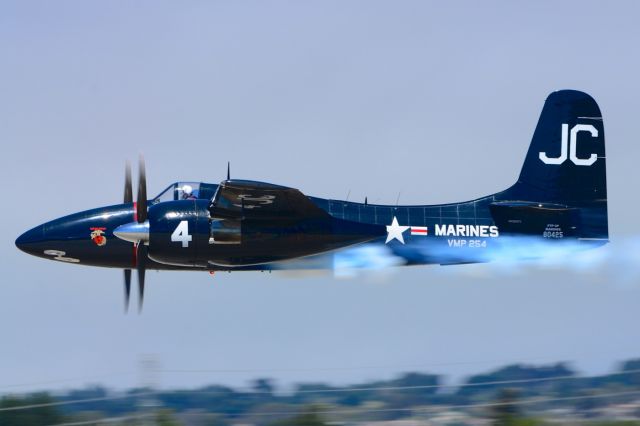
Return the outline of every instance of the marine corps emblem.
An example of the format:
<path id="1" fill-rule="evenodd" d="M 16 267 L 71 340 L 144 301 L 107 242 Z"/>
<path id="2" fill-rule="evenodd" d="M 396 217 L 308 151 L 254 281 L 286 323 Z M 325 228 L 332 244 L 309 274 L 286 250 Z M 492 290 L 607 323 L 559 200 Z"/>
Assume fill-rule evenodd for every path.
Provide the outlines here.
<path id="1" fill-rule="evenodd" d="M 103 235 L 106 228 L 102 227 L 93 227 L 89 229 L 92 231 L 90 235 L 92 241 L 98 246 L 103 246 L 106 244 L 107 240 L 105 236 Z"/>

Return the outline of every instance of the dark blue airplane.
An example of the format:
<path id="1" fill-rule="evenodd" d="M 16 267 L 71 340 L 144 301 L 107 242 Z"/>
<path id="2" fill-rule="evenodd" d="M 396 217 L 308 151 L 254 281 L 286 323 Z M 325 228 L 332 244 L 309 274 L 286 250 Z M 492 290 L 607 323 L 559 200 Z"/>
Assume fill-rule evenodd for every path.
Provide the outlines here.
<path id="1" fill-rule="evenodd" d="M 152 200 L 147 200 L 144 162 L 140 162 L 138 200 L 133 202 L 130 166 L 126 170 L 124 203 L 80 212 L 45 223 L 26 232 L 16 240 L 17 247 L 29 254 L 63 262 L 125 269 L 125 307 L 128 306 L 132 269 L 137 269 L 141 307 L 146 269 L 169 270 L 234 271 L 332 268 L 343 267 L 364 268 L 383 265 L 455 264 L 487 262 L 506 257 L 517 259 L 533 258 L 559 250 L 564 253 L 602 245 L 608 242 L 605 142 L 602 116 L 596 101 L 584 92 L 563 90 L 553 93 L 547 98 L 517 182 L 504 191 L 466 202 L 435 205 L 393 206 L 322 199 L 305 195 L 297 189 L 266 183 L 228 178 L 219 184 L 184 182 L 174 183 Z"/>

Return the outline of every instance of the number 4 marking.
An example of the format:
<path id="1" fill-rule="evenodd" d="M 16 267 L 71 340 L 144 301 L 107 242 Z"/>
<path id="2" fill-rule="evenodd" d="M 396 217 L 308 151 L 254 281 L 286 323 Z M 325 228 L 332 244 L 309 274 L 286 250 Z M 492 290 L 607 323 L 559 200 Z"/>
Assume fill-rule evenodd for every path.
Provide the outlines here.
<path id="1" fill-rule="evenodd" d="M 189 234 L 188 225 L 188 221 L 183 219 L 178 225 L 171 235 L 171 242 L 181 242 L 183 248 L 189 247 L 189 242 L 191 242 L 193 237 Z"/>

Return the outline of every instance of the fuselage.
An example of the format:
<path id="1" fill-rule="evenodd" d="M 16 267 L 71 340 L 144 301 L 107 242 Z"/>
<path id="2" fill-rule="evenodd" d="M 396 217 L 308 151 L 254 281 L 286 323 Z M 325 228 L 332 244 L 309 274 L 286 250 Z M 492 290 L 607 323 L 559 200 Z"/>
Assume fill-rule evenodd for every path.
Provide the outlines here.
<path id="1" fill-rule="evenodd" d="M 319 230 L 297 228 L 283 231 L 275 225 L 269 248 L 270 257 L 255 257 L 255 262 L 249 261 L 236 265 L 210 261 L 226 254 L 230 260 L 244 256 L 251 260 L 251 245 L 212 245 L 205 242 L 209 227 L 202 226 L 198 254 L 187 263 L 159 262 L 150 257 L 146 268 L 160 270 L 261 270 L 333 268 L 344 264 L 357 268 L 379 263 L 396 265 L 451 264 L 486 262 L 506 257 L 529 258 L 549 252 L 549 247 L 579 249 L 605 243 L 601 229 L 585 227 L 576 217 L 581 207 L 539 202 L 523 201 L 516 187 L 496 194 L 463 203 L 432 205 L 400 206 L 381 205 L 308 197 L 310 201 L 331 216 L 333 226 Z M 40 225 L 26 232 L 16 240 L 16 245 L 27 253 L 44 258 L 83 265 L 117 268 L 134 268 L 137 263 L 135 245 L 112 234 L 119 226 L 135 221 L 136 210 L 133 202 L 97 208 L 69 215 Z M 210 222 L 206 208 L 218 185 L 199 182 L 199 191 L 187 201 L 178 196 L 168 197 L 166 191 L 148 202 L 152 206 L 164 202 L 192 204 L 204 221 Z M 606 203 L 600 206 L 583 206 L 583 215 L 606 215 Z M 366 238 L 353 239 L 337 238 L 344 234 L 365 233 L 355 229 L 366 225 Z M 178 182 L 168 188 L 181 187 Z M 265 236 L 270 230 L 260 229 Z"/>

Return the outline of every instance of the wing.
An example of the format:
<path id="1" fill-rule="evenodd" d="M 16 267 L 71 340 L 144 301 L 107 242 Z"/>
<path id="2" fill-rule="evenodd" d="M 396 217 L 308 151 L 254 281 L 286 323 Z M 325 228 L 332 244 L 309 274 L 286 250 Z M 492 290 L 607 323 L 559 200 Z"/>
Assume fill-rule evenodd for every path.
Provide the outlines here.
<path id="1" fill-rule="evenodd" d="M 212 218 L 259 219 L 284 220 L 295 221 L 305 219 L 330 219 L 331 217 L 327 212 L 316 205 L 306 196 L 297 189 L 261 182 L 242 180 L 226 180 L 221 183 L 209 207 Z"/>

